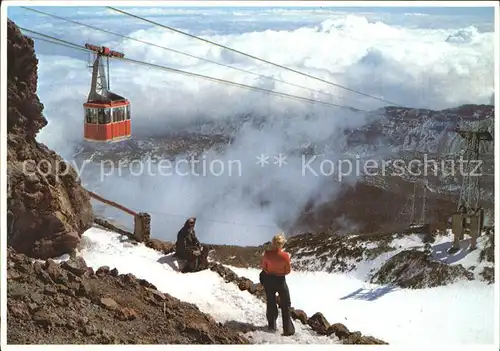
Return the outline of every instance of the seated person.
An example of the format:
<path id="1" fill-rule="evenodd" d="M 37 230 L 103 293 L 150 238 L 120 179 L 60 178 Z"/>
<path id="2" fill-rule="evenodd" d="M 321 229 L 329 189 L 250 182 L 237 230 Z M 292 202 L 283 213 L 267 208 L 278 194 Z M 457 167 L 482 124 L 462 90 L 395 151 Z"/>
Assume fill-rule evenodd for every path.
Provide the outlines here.
<path id="1" fill-rule="evenodd" d="M 186 260 L 186 264 L 182 270 L 183 273 L 194 272 L 208 268 L 208 250 L 202 246 L 197 237 L 194 229 L 196 221 L 196 218 L 189 218 L 178 233 L 177 238 L 175 256 L 182 259 Z"/>

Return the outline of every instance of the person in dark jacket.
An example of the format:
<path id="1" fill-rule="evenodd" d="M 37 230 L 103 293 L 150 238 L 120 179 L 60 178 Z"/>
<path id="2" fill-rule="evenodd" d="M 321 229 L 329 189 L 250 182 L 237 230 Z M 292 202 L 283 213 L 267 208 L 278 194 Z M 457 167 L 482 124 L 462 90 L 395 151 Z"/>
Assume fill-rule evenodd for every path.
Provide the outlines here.
<path id="1" fill-rule="evenodd" d="M 266 246 L 266 250 L 263 256 L 261 264 L 262 271 L 260 275 L 259 279 L 265 290 L 267 303 L 266 315 L 268 323 L 269 330 L 276 331 L 276 323 L 278 316 L 278 311 L 277 304 L 281 307 L 283 326 L 283 336 L 290 336 L 295 334 L 295 328 L 291 318 L 291 302 L 290 293 L 287 285 L 285 276 L 291 272 L 291 268 L 290 255 L 284 251 L 282 249 L 286 241 L 284 235 L 280 233 L 274 237 L 271 244 Z"/>
<path id="2" fill-rule="evenodd" d="M 194 227 L 196 222 L 196 218 L 189 218 L 179 232 L 178 232 L 176 244 L 176 250 L 175 255 L 179 258 L 187 261 L 182 271 L 184 273 L 191 272 L 195 272 L 205 268 L 208 264 L 208 250 L 202 246 L 196 235 Z"/>

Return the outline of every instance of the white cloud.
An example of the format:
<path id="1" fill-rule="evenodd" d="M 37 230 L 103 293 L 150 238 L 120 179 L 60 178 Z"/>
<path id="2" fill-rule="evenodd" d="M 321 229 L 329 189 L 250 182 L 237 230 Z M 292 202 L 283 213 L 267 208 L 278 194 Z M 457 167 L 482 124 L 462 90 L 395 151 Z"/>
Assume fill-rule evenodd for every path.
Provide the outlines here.
<path id="1" fill-rule="evenodd" d="M 222 129 L 231 132 L 236 141 L 220 157 L 223 161 L 242 160 L 242 177 L 108 177 L 100 184 L 87 167 L 83 177 L 90 188 L 99 190 L 104 195 L 136 208 L 181 215 L 161 218 L 154 214 L 154 235 L 172 239 L 186 216 L 199 215 L 199 235 L 204 240 L 221 243 L 258 244 L 268 239 L 279 228 L 282 221 L 292 220 L 308 201 L 315 198 L 328 199 L 338 191 L 338 187 L 324 177 L 301 177 L 300 159 L 289 156 L 289 164 L 281 169 L 274 165 L 262 169 L 255 165 L 255 157 L 264 151 L 271 155 L 289 152 L 299 144 L 333 142 L 328 155 L 333 159 L 340 157 L 344 128 L 365 124 L 364 117 L 343 110 L 326 108 L 157 70 L 120 62 L 112 62 L 111 89 L 129 98 L 132 103 L 134 134 L 140 135 L 173 133 L 188 129 L 193 130 Z M 297 30 L 273 30 L 227 34 L 216 30 L 208 39 L 292 68 L 405 105 L 440 109 L 464 103 L 488 103 L 493 90 L 493 33 L 480 33 L 469 26 L 458 30 L 397 27 L 380 22 L 372 23 L 362 16 L 338 16 Z M 85 38 L 76 35 L 78 27 L 71 25 L 60 31 L 61 23 L 53 28 L 58 37 L 83 44 L 83 40 L 108 45 L 114 49 L 124 51 L 127 57 L 247 84 L 270 88 L 283 92 L 368 109 L 380 107 L 381 103 L 220 49 L 159 28 L 142 29 L 131 33 L 127 31 L 127 17 L 122 17 L 119 28 L 108 29 L 196 55 L 334 94 L 338 99 L 306 91 L 144 45 L 78 29 Z M 81 141 L 83 129 L 82 104 L 86 98 L 90 82 L 90 74 L 82 60 L 86 58 L 85 53 L 73 53 L 73 58 L 63 57 L 69 51 L 58 51 L 58 57 L 49 52 L 55 48 L 40 43 L 39 92 L 49 124 L 40 134 L 39 139 L 70 158 L 73 146 Z M 266 117 L 258 127 L 235 123 L 235 119 L 244 114 Z M 236 226 L 215 222 L 203 222 L 203 217 L 219 221 L 264 224 L 269 227 Z M 187 26 L 193 18 L 188 17 L 183 20 Z M 229 122 L 238 127 L 228 129 Z"/>

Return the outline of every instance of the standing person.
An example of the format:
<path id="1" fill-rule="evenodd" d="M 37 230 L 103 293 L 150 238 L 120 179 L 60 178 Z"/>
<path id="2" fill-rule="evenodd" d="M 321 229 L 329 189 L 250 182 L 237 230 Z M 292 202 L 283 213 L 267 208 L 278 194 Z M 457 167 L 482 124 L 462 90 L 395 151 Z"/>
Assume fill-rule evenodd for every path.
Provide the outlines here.
<path id="1" fill-rule="evenodd" d="M 291 271 L 290 255 L 283 250 L 286 240 L 283 234 L 279 232 L 273 239 L 270 245 L 268 245 L 262 259 L 261 265 L 262 271 L 260 274 L 260 281 L 265 290 L 267 303 L 266 315 L 268 323 L 269 330 L 276 331 L 276 323 L 278 316 L 278 310 L 277 306 L 276 293 L 278 293 L 280 306 L 282 314 L 283 328 L 283 336 L 291 336 L 296 332 L 290 314 L 291 302 L 289 290 L 285 278 Z"/>
<path id="2" fill-rule="evenodd" d="M 196 221 L 195 217 L 187 219 L 177 236 L 175 256 L 180 258 L 186 260 L 186 264 L 182 270 L 183 273 L 191 272 L 195 272 L 208 265 L 208 250 L 203 247 L 196 236 L 194 228 Z"/>

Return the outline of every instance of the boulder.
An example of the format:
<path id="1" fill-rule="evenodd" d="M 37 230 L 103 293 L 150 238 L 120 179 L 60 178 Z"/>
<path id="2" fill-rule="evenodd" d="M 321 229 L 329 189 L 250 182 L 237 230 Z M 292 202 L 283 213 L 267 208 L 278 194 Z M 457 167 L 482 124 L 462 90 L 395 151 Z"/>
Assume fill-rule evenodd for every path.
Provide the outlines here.
<path id="1" fill-rule="evenodd" d="M 327 331 L 330 326 L 329 322 L 327 320 L 321 312 L 318 312 L 314 314 L 307 320 L 307 324 L 317 333 L 321 335 L 327 335 Z"/>
<path id="2" fill-rule="evenodd" d="M 327 330 L 327 335 L 334 335 L 341 340 L 348 338 L 351 334 L 351 333 L 346 326 L 340 323 L 335 323 L 330 326 Z"/>
<path id="3" fill-rule="evenodd" d="M 292 319 L 296 320 L 300 320 L 305 326 L 307 324 L 308 320 L 307 314 L 302 310 L 298 309 L 292 309 L 291 311 L 291 315 Z"/>
<path id="4" fill-rule="evenodd" d="M 85 274 L 88 268 L 84 259 L 80 257 L 76 257 L 76 258 L 66 261 L 61 264 L 61 267 L 79 277 Z"/>
<path id="5" fill-rule="evenodd" d="M 343 339 L 342 342 L 343 344 L 358 345 L 382 345 L 389 344 L 379 339 L 375 338 L 371 336 L 364 336 L 358 331 L 351 333 L 348 337 Z"/>
<path id="6" fill-rule="evenodd" d="M 253 285 L 253 283 L 250 279 L 243 277 L 239 280 L 238 284 L 238 288 L 242 291 L 246 291 L 250 289 Z"/>
<path id="7" fill-rule="evenodd" d="M 100 277 L 104 276 L 108 274 L 110 274 L 110 268 L 107 266 L 100 266 L 95 273 L 96 275 Z"/>

